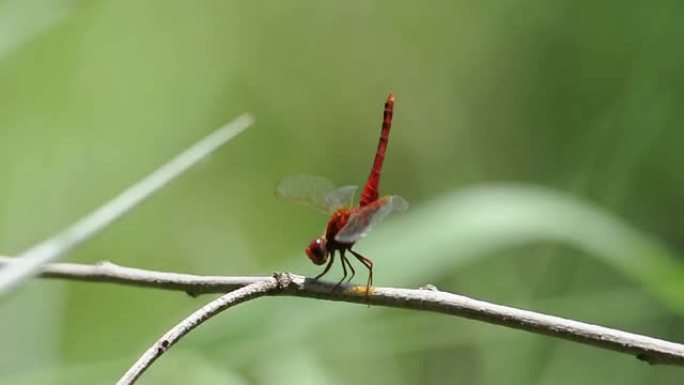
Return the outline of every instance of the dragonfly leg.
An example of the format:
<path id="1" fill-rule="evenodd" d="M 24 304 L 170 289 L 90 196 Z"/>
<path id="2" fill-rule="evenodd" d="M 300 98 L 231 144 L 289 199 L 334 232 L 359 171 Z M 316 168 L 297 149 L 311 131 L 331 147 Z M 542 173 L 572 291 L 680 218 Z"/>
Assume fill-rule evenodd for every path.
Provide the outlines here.
<path id="1" fill-rule="evenodd" d="M 346 257 L 344 254 L 344 251 L 341 252 L 341 258 L 344 265 L 345 261 L 351 271 L 351 275 L 347 280 L 347 282 L 348 284 L 355 275 L 355 271 L 351 263 Z"/>
<path id="2" fill-rule="evenodd" d="M 335 289 L 337 289 L 345 279 L 347 276 L 347 270 L 345 260 L 346 262 L 346 258 L 344 255 L 344 251 L 340 251 L 341 263 L 342 263 L 343 271 L 343 277 L 339 280 L 335 286 Z"/>
<path id="3" fill-rule="evenodd" d="M 367 295 L 369 295 L 373 280 L 373 262 L 369 259 L 350 249 L 349 250 L 369 271 L 369 275 L 366 289 Z"/>
<path id="4" fill-rule="evenodd" d="M 322 273 L 321 273 L 312 279 L 315 281 L 317 280 L 327 273 L 330 269 L 334 261 L 334 256 L 335 258 L 334 252 L 330 252 L 330 258 L 328 263 Z"/>

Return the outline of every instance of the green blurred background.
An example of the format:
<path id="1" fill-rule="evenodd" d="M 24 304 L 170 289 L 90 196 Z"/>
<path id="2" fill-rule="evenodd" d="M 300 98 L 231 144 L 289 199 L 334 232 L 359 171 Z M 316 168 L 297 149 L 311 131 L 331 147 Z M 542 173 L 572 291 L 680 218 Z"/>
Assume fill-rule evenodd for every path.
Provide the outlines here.
<path id="1" fill-rule="evenodd" d="M 377 143 L 383 101 L 388 91 L 396 93 L 395 118 L 383 180 L 383 192 L 403 195 L 411 204 L 410 211 L 392 216 L 356 247 L 376 262 L 376 285 L 414 288 L 431 282 L 445 291 L 678 341 L 684 340 L 683 199 L 682 153 L 684 4 L 680 1 L 443 1 L 421 2 L 371 1 L 319 2 L 1 0 L 0 15 L 0 253 L 14 255 L 76 220 L 220 125 L 248 110 L 256 116 L 256 125 L 65 259 L 85 263 L 107 260 L 136 267 L 203 274 L 264 275 L 281 269 L 311 276 L 320 271 L 302 253 L 307 242 L 322 231 L 326 218 L 309 209 L 276 200 L 272 190 L 282 176 L 304 173 L 322 175 L 344 184 L 363 184 Z M 629 356 L 467 320 L 434 314 L 292 298 L 267 298 L 236 307 L 192 333 L 142 377 L 141 384 L 443 384 L 680 384 L 682 369 L 647 365 Z M 33 281 L 0 302 L 0 384 L 111 384 L 165 330 L 210 299 L 163 291 L 99 284 Z"/>

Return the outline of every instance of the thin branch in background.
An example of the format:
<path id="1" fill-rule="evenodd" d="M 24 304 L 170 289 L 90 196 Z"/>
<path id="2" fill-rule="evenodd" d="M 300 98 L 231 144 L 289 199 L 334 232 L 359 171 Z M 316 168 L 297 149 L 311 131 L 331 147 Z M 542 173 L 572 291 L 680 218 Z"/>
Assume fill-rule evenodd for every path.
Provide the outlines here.
<path id="1" fill-rule="evenodd" d="M 20 0 L 7 0 L 0 3 L 0 61 L 13 54 L 29 43 L 41 36 L 48 30 L 58 25 L 74 12 L 76 6 L 75 1 L 69 0 L 54 2 L 42 2 L 38 4 L 32 1 Z"/>
<path id="2" fill-rule="evenodd" d="M 267 278 L 255 282 L 217 298 L 196 311 L 172 328 L 166 333 L 145 352 L 128 370 L 118 381 L 116 385 L 129 385 L 134 383 L 154 362 L 158 358 L 163 354 L 172 346 L 191 331 L 212 317 L 229 308 L 252 299 L 260 297 L 279 289 L 279 281 L 274 278 Z"/>
<path id="3" fill-rule="evenodd" d="M 18 258 L 0 272 L 0 295 L 5 294 L 24 280 L 36 274 L 42 265 L 51 262 L 93 236 L 140 203 L 146 198 L 180 175 L 194 164 L 243 131 L 253 123 L 253 118 L 249 115 L 245 114 L 218 129 L 171 160 L 140 181 L 133 185 L 111 200 L 54 236 L 37 244 L 18 256 Z"/>
<path id="4" fill-rule="evenodd" d="M 269 294 L 323 299 L 329 300 L 435 312 L 487 322 L 534 333 L 546 335 L 618 352 L 630 354 L 651 364 L 670 364 L 684 366 L 684 345 L 672 342 L 609 328 L 486 302 L 459 295 L 439 291 L 431 285 L 419 290 L 374 287 L 366 298 L 365 286 L 344 285 L 337 287 L 331 283 L 315 281 L 293 274 L 276 275 L 282 290 Z M 226 277 L 193 275 L 153 271 L 124 267 L 109 263 L 90 265 L 67 263 L 45 265 L 41 276 L 79 281 L 104 282 L 182 291 L 195 295 L 230 291 L 242 286 L 272 280 L 272 277 Z M 7 265 L 12 258 L 0 257 L 0 266 Z"/>

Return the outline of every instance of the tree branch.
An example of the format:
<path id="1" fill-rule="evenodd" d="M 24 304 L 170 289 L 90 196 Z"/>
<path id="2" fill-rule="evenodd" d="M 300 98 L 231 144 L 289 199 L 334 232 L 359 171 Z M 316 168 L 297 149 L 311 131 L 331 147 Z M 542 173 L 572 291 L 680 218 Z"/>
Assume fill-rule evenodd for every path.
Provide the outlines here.
<path id="1" fill-rule="evenodd" d="M 373 305 L 435 312 L 468 318 L 568 340 L 632 355 L 651 364 L 672 364 L 684 366 L 684 345 L 614 329 L 494 304 L 458 295 L 440 291 L 432 287 L 416 290 L 374 287 L 367 298 L 364 286 L 342 285 L 336 291 L 334 284 L 316 281 L 301 276 L 285 273 L 276 276 L 282 290 L 268 294 L 295 296 L 358 303 L 369 303 Z M 45 265 L 43 271 L 43 277 L 95 282 L 105 282 L 183 291 L 193 295 L 231 291 L 243 286 L 272 280 L 272 277 L 235 277 L 203 276 L 153 271 L 124 267 L 105 262 L 95 265 L 64 263 Z M 12 258 L 0 257 L 0 266 L 12 263 Z"/>
<path id="2" fill-rule="evenodd" d="M 277 289 L 279 282 L 274 278 L 267 278 L 255 282 L 217 298 L 196 311 L 168 331 L 141 356 L 118 381 L 116 385 L 129 385 L 135 383 L 136 381 L 153 362 L 163 354 L 178 341 L 195 328 L 214 316 L 229 308 L 252 299 L 257 298 Z"/>

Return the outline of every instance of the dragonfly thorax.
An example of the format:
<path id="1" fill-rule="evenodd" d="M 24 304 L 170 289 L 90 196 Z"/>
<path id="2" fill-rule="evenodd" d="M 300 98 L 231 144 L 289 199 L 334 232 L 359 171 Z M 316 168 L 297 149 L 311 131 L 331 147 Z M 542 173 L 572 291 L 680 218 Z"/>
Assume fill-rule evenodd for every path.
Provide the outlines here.
<path id="1" fill-rule="evenodd" d="M 348 208 L 344 208 L 336 211 L 332 215 L 327 225 L 326 232 L 325 236 L 327 241 L 327 249 L 332 250 L 345 249 L 350 247 L 354 244 L 343 243 L 337 242 L 335 238 L 340 230 L 346 225 L 353 209 Z"/>

